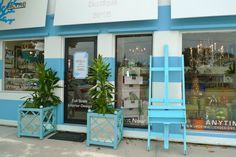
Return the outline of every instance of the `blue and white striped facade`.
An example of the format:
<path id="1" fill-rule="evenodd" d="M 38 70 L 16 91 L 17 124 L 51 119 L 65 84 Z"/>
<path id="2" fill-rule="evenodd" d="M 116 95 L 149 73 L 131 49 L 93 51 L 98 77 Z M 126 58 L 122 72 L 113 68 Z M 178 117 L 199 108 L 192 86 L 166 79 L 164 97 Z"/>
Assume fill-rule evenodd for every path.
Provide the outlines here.
<path id="1" fill-rule="evenodd" d="M 170 0 L 159 0 L 158 9 L 158 20 L 108 23 L 75 25 L 61 26 L 53 26 L 54 13 L 56 0 L 49 0 L 48 11 L 46 21 L 46 26 L 43 28 L 36 28 L 12 30 L 0 31 L 0 124 L 11 125 L 16 125 L 17 115 L 17 107 L 24 101 L 20 98 L 27 94 L 26 92 L 4 91 L 3 86 L 3 66 L 3 45 L 4 41 L 27 39 L 45 39 L 45 61 L 47 62 L 47 66 L 51 67 L 57 71 L 60 78 L 60 84 L 64 86 L 64 66 L 65 50 L 64 46 L 66 37 L 80 37 L 97 36 L 97 52 L 107 58 L 111 65 L 112 73 L 111 82 L 115 84 L 115 39 L 116 35 L 133 34 L 153 34 L 153 56 L 163 56 L 163 46 L 168 43 L 169 47 L 169 55 L 177 57 L 182 55 L 182 35 L 187 32 L 222 31 L 236 31 L 236 16 L 205 17 L 199 18 L 177 19 L 171 19 L 171 5 Z M 236 133 L 200 131 L 202 132 L 188 130 L 187 135 L 187 142 L 212 144 L 231 145 L 236 146 Z M 86 130 L 86 126 L 74 124 L 64 124 L 64 103 L 62 102 L 57 109 L 57 122 L 59 130 L 74 131 L 81 132 Z M 147 138 L 147 130 L 142 129 L 124 128 L 124 136 L 128 137 Z M 181 85 L 174 80 L 170 84 L 170 97 L 181 98 Z M 154 89 L 153 93 L 157 94 L 152 97 L 161 97 L 164 92 L 157 92 L 162 90 L 164 86 L 164 83 L 157 80 L 153 83 Z M 64 94 L 64 90 L 63 88 L 56 91 L 63 101 Z M 180 131 L 180 128 L 173 127 L 173 131 L 177 133 Z M 156 130 L 159 130 L 157 125 Z"/>

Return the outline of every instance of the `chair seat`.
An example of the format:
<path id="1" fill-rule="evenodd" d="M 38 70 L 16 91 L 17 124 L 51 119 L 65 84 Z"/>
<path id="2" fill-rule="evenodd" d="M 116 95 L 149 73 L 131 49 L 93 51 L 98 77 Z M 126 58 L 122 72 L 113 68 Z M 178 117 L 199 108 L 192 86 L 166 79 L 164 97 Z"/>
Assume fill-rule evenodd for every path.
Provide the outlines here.
<path id="1" fill-rule="evenodd" d="M 186 122 L 185 118 L 149 118 L 149 123 L 152 124 L 185 124 Z"/>
<path id="2" fill-rule="evenodd" d="M 186 116 L 186 111 L 181 109 L 157 109 L 153 110 L 155 109 L 152 109 L 148 110 L 148 117 L 153 118 L 177 118 L 177 119 L 180 118 L 185 118 Z"/>

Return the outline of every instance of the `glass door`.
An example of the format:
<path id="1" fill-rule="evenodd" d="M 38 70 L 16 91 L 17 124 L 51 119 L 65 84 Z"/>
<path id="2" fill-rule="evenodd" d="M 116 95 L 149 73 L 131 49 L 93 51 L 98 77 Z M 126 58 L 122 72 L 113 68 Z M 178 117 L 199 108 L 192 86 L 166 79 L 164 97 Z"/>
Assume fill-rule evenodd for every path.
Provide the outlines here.
<path id="1" fill-rule="evenodd" d="M 93 58 L 96 57 L 97 45 L 97 37 L 88 37 L 84 38 L 66 38 L 65 41 L 65 85 L 64 98 L 65 100 L 64 119 L 66 123 L 79 123 L 86 124 L 86 114 L 88 109 L 91 108 L 90 102 L 90 98 L 88 94 L 89 86 L 86 78 L 89 64 L 91 65 Z"/>

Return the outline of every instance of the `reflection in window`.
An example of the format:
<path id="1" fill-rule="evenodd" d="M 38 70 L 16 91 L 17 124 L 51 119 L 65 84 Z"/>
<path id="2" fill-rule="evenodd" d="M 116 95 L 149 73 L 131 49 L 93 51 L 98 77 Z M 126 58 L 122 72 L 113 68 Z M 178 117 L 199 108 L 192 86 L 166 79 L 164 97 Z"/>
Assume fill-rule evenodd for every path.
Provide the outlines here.
<path id="1" fill-rule="evenodd" d="M 116 52 L 117 56 L 117 105 L 122 105 L 124 108 L 124 122 L 126 126 L 139 127 L 145 127 L 147 124 L 147 117 L 148 95 L 148 91 L 149 69 L 149 57 L 152 53 L 152 35 L 138 35 L 134 36 L 117 36 L 117 48 Z"/>
<path id="2" fill-rule="evenodd" d="M 205 129 L 212 130 L 217 130 L 236 131 L 236 76 L 235 72 L 236 50 L 236 32 L 227 32 L 223 33 L 207 33 L 185 34 L 183 36 L 183 53 L 185 57 L 185 65 L 186 87 L 186 95 L 188 126 L 188 128 L 201 130 Z"/>
<path id="3" fill-rule="evenodd" d="M 39 63 L 43 63 L 44 61 L 44 41 L 42 40 L 26 40 L 24 41 L 9 41 L 5 42 L 5 65 L 4 63 L 5 71 L 5 90 L 23 91 L 30 90 L 37 88 L 37 83 L 38 77 L 36 73 L 36 64 Z"/>
<path id="4" fill-rule="evenodd" d="M 66 69 L 65 69 L 67 74 L 66 77 L 66 84 L 67 84 L 65 92 L 65 96 L 66 110 L 67 110 L 66 115 L 66 122 L 81 123 L 85 123 L 87 118 L 86 114 L 88 109 L 91 108 L 90 99 L 88 92 L 91 87 L 88 83 L 86 77 L 85 78 L 75 77 L 74 74 L 74 67 L 76 59 L 75 54 L 87 54 L 88 58 L 84 58 L 89 60 L 88 61 L 88 65 L 91 65 L 96 53 L 96 37 L 88 37 L 86 38 L 66 38 L 65 42 L 66 48 Z M 89 67 L 84 67 L 87 68 Z"/>

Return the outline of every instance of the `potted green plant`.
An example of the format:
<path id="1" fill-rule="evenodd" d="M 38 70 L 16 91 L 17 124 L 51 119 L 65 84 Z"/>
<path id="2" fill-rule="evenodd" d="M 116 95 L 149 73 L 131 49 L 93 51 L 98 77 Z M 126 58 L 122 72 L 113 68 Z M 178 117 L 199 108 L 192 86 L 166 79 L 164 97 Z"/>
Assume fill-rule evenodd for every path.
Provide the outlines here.
<path id="1" fill-rule="evenodd" d="M 37 64 L 36 73 L 38 76 L 38 81 L 34 83 L 37 84 L 38 88 L 34 89 L 33 88 L 33 93 L 29 96 L 23 97 L 23 99 L 27 98 L 26 99 L 23 104 L 19 106 L 18 113 L 18 129 L 17 133 L 18 137 L 25 136 L 29 136 L 38 137 L 41 139 L 50 133 L 56 130 L 56 106 L 61 103 L 61 101 L 59 97 L 55 95 L 54 90 L 61 87 L 58 84 L 59 80 L 60 80 L 55 71 L 50 68 L 46 69 L 46 65 L 42 64 Z"/>
<path id="2" fill-rule="evenodd" d="M 100 54 L 97 59 L 94 59 L 93 64 L 89 67 L 88 82 L 92 86 L 89 91 L 89 94 L 91 98 L 92 110 L 89 110 L 87 114 L 87 145 L 93 144 L 107 146 L 112 146 L 115 150 L 123 137 L 123 109 L 115 109 L 112 104 L 114 103 L 113 99 L 114 89 L 114 85 L 109 82 L 108 78 L 111 74 L 109 67 L 110 65 L 105 62 L 105 61 Z"/>

